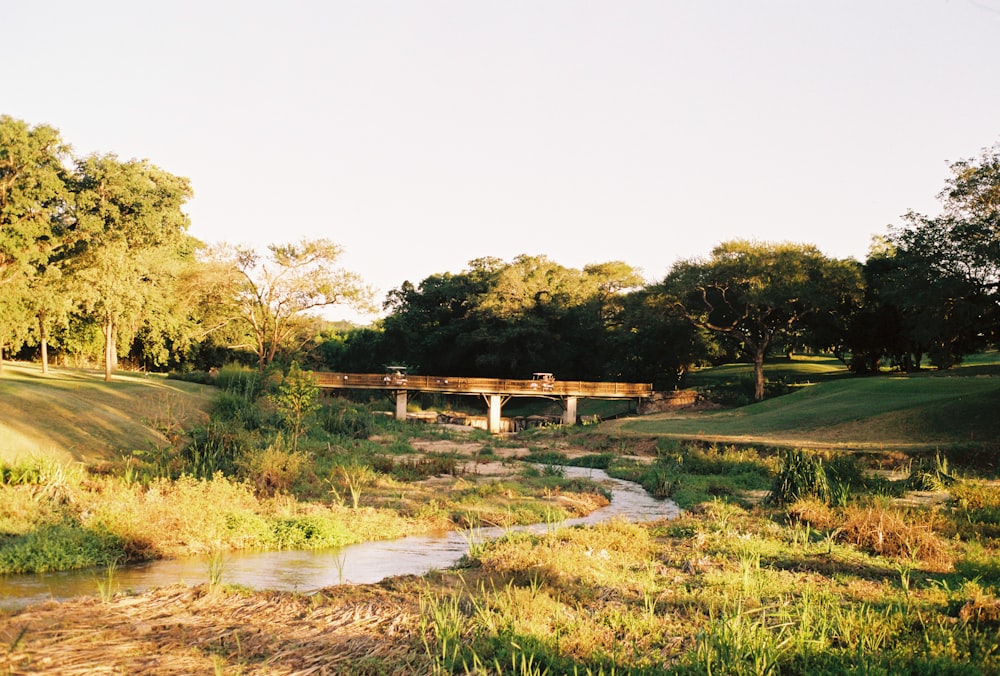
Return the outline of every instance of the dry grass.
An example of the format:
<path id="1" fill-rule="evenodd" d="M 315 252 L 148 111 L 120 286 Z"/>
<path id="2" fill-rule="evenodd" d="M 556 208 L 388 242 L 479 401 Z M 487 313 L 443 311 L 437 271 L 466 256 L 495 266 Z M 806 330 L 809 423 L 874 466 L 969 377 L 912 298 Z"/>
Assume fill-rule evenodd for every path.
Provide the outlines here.
<path id="1" fill-rule="evenodd" d="M 228 673 L 286 675 L 362 673 L 365 659 L 384 668 L 395 664 L 394 673 L 425 673 L 424 657 L 414 646 L 419 645 L 416 596 L 383 586 L 341 587 L 313 596 L 274 592 L 246 593 L 200 587 L 170 586 L 139 596 L 119 596 L 108 602 L 91 599 L 41 605 L 0 620 L 0 670 L 9 673 L 71 674 L 167 674 Z"/>
<path id="2" fill-rule="evenodd" d="M 917 513 L 910 513 L 900 508 L 878 505 L 849 507 L 842 510 L 843 522 L 839 531 L 838 540 L 852 544 L 863 551 L 898 559 L 919 560 L 929 569 L 944 571 L 952 569 L 953 559 L 947 543 L 935 530 L 934 513 L 930 510 L 922 510 Z"/>

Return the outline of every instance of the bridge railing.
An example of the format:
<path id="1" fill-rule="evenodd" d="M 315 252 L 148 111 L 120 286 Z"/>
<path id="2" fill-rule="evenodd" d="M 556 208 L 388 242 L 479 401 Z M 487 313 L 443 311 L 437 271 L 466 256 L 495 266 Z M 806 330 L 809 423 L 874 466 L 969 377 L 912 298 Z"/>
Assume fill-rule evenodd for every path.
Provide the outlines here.
<path id="1" fill-rule="evenodd" d="M 530 380 L 410 375 L 402 378 L 394 374 L 371 374 L 314 372 L 317 383 L 322 389 L 345 389 L 349 388 L 368 389 L 406 390 L 449 393 L 517 395 L 530 396 L 569 396 L 622 398 L 629 397 L 649 397 L 652 393 L 652 384 L 578 381 L 558 381 L 550 382 Z"/>

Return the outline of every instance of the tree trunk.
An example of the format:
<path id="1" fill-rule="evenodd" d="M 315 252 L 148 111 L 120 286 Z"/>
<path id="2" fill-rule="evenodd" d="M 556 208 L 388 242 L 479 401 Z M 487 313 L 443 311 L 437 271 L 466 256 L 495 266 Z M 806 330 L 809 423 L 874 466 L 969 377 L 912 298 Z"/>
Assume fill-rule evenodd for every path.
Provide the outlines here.
<path id="1" fill-rule="evenodd" d="M 754 394 L 755 401 L 762 401 L 764 398 L 764 363 L 765 349 L 757 349 L 754 354 L 755 396 Z"/>
<path id="2" fill-rule="evenodd" d="M 116 359 L 116 353 L 115 348 L 116 344 L 114 332 L 115 328 L 113 319 L 108 318 L 103 326 L 103 330 L 105 338 L 105 375 L 104 380 L 109 383 L 112 378 L 112 373 Z"/>
<path id="3" fill-rule="evenodd" d="M 47 343 L 47 327 L 44 313 L 39 313 L 38 317 L 39 323 L 40 349 L 42 374 L 49 374 Z"/>

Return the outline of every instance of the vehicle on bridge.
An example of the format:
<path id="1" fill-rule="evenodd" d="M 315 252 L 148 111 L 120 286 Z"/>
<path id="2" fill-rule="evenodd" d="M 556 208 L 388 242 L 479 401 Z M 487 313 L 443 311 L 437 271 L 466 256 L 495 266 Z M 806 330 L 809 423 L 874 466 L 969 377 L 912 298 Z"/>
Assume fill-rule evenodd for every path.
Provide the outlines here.
<path id="1" fill-rule="evenodd" d="M 405 385 L 407 382 L 407 366 L 388 366 L 386 370 L 387 371 L 383 379 L 386 385 Z"/>
<path id="2" fill-rule="evenodd" d="M 533 373 L 533 375 L 530 387 L 532 389 L 544 391 L 553 391 L 555 379 L 553 373 L 539 372 Z"/>

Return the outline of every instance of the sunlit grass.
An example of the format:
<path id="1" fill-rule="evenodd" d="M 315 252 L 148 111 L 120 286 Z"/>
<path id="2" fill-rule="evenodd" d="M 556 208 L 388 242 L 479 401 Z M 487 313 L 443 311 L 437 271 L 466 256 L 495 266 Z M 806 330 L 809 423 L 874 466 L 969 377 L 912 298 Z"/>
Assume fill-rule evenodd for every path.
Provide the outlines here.
<path id="1" fill-rule="evenodd" d="M 925 448 L 946 443 L 990 442 L 1000 438 L 1000 418 L 993 414 L 1000 402 L 1000 382 L 991 378 L 950 377 L 940 374 L 921 374 L 912 376 L 853 378 L 818 383 L 786 395 L 736 409 L 661 414 L 632 419 L 619 424 L 623 432 L 778 444 L 827 445 L 863 448 L 882 448 L 894 445 Z"/>

